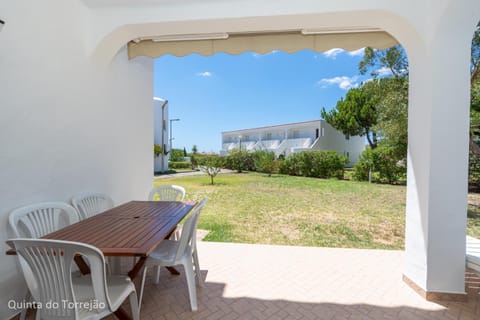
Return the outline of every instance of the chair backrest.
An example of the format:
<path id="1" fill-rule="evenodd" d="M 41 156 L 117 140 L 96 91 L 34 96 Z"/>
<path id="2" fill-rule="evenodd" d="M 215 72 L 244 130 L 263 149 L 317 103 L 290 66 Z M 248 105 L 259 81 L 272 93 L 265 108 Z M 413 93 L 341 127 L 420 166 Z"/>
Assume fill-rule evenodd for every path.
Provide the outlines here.
<path id="1" fill-rule="evenodd" d="M 9 223 L 14 233 L 15 237 L 39 238 L 47 234 L 55 231 L 67 225 L 78 222 L 79 218 L 75 209 L 71 206 L 62 202 L 45 202 L 14 209 L 9 216 Z"/>
<path id="2" fill-rule="evenodd" d="M 150 191 L 148 199 L 149 201 L 153 201 L 157 200 L 162 201 L 183 201 L 186 193 L 184 188 L 180 186 L 176 185 L 160 185 L 162 186 L 155 187 Z M 158 199 L 156 199 L 155 195 L 158 195 Z"/>
<path id="3" fill-rule="evenodd" d="M 72 197 L 72 204 L 78 212 L 82 220 L 90 217 L 107 210 L 113 208 L 114 204 L 112 199 L 107 195 L 99 193 L 82 193 Z"/>
<path id="4" fill-rule="evenodd" d="M 179 243 L 175 257 L 175 260 L 177 260 L 183 255 L 184 255 L 187 248 L 193 249 L 196 241 L 195 236 L 196 238 L 196 233 L 198 221 L 199 216 L 204 205 L 205 205 L 209 199 L 205 198 L 194 208 L 192 213 L 188 216 L 185 222 L 182 227 L 181 237 L 180 235 Z"/>
<path id="5" fill-rule="evenodd" d="M 66 320 L 79 318 L 78 309 L 71 307 L 76 305 L 76 299 L 72 283 L 72 268 L 74 256 L 78 254 L 87 259 L 91 270 L 91 278 L 94 298 L 99 306 L 103 305 L 111 311 L 112 309 L 107 290 L 105 272 L 105 261 L 102 252 L 94 247 L 86 244 L 74 242 L 56 240 L 19 238 L 7 240 L 7 244 L 16 251 L 28 286 L 35 301 L 43 306 L 36 311 L 41 313 L 36 319 L 59 319 Z M 54 302 L 56 307 L 48 308 L 44 307 L 50 301 L 51 306 Z"/>

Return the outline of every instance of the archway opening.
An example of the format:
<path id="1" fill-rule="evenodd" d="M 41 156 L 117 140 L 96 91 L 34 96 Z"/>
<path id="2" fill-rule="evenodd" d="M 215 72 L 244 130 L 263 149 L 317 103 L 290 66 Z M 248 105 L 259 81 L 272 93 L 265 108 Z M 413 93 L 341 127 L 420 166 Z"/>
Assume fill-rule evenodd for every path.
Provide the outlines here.
<path id="1" fill-rule="evenodd" d="M 190 157 L 194 147 L 200 153 L 217 153 L 221 150 L 228 154 L 233 148 L 254 151 L 261 141 L 268 150 L 276 141 L 280 145 L 285 138 L 296 139 L 307 139 L 293 129 L 286 134 L 283 127 L 280 133 L 266 128 L 319 119 L 322 106 L 328 111 L 334 108 L 350 89 L 358 89 L 369 83 L 383 83 L 373 87 L 377 90 L 391 90 L 392 83 L 385 84 L 397 71 L 397 76 L 406 71 L 407 65 L 381 64 L 388 53 L 375 50 L 368 51 L 373 57 L 364 63 L 363 74 L 359 71 L 359 64 L 365 57 L 365 50 L 347 51 L 340 49 L 332 49 L 322 53 L 307 50 L 289 54 L 278 50 L 270 51 L 262 55 L 254 52 L 246 52 L 236 56 L 220 53 L 211 56 L 189 55 L 184 57 L 164 56 L 156 61 L 155 94 L 169 101 L 171 117 L 182 119 L 175 124 L 174 145 L 180 154 L 184 148 Z M 388 95 L 389 99 L 403 103 L 402 110 L 391 108 L 384 110 L 383 117 L 389 117 L 390 125 L 402 114 L 404 153 L 402 161 L 392 164 L 401 166 L 399 177 L 390 181 L 398 185 L 371 184 L 373 197 L 354 188 L 337 194 L 335 201 L 317 200 L 322 188 L 322 181 L 305 177 L 305 185 L 311 185 L 301 207 L 291 199 L 271 199 L 266 196 L 257 201 L 246 196 L 248 204 L 236 203 L 230 208 L 225 209 L 226 204 L 221 205 L 222 212 L 228 212 L 227 217 L 221 219 L 218 211 L 204 214 L 199 227 L 212 230 L 207 239 L 217 241 L 250 242 L 303 245 L 349 247 L 402 249 L 404 245 L 405 201 L 405 178 L 408 80 L 403 85 L 401 97 L 395 96 L 392 89 Z M 287 226 L 279 212 L 297 213 L 296 220 Z M 325 133 L 320 126 L 311 130 L 311 147 L 317 138 Z M 278 190 L 269 189 L 275 180 L 266 178 L 262 186 L 266 189 L 265 193 L 276 194 Z M 216 134 L 206 146 L 201 140 L 209 129 L 214 129 Z M 373 169 L 373 180 L 384 183 L 386 179 Z M 352 142 L 355 137 L 344 131 L 342 139 Z M 319 60 L 323 61 L 322 68 L 329 64 L 331 69 L 322 75 Z M 379 131 L 376 143 L 385 142 L 384 133 Z M 363 146 L 367 144 L 366 135 L 372 136 L 370 130 L 360 138 Z M 348 169 L 345 176 L 353 181 L 354 170 Z M 400 46 L 397 51 L 407 61 L 405 51 Z M 219 178 L 218 187 L 231 184 Z M 256 215 L 248 217 L 251 212 L 265 212 L 263 216 Z M 353 152 L 346 150 L 341 155 L 353 157 Z M 328 89 L 335 89 L 336 93 L 327 98 Z M 348 224 L 356 219 L 361 222 L 354 226 Z M 184 132 L 189 132 L 190 141 L 184 138 Z M 231 223 L 228 219 L 237 217 L 241 219 Z M 267 234 L 262 240 L 255 237 L 260 234 Z M 269 225 L 268 219 L 281 223 Z M 376 92 L 377 96 L 385 96 L 387 92 L 380 93 Z M 355 186 L 369 186 L 361 182 Z M 353 164 L 358 162 L 359 151 Z M 335 184 L 327 187 L 336 188 L 340 186 Z M 273 86 L 273 82 L 280 82 L 279 86 Z M 385 200 L 389 197 L 395 197 L 393 201 Z M 314 220 L 307 222 L 306 215 Z M 284 181 L 280 185 L 284 186 L 290 182 Z M 315 69 L 319 74 L 311 76 Z M 192 183 L 189 189 L 197 189 Z M 283 202 L 283 207 L 274 205 Z M 313 96 L 308 90 L 316 91 Z M 297 187 L 304 189 L 299 182 Z M 280 154 L 275 154 L 278 161 Z M 349 63 L 349 69 L 344 67 Z M 199 194 L 205 194 L 198 189 Z"/>

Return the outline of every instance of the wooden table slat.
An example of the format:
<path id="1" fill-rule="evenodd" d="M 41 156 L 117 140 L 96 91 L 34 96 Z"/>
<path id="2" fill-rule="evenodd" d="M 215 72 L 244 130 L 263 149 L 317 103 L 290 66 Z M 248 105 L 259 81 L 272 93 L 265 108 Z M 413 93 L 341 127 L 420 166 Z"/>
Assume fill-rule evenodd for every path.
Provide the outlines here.
<path id="1" fill-rule="evenodd" d="M 79 222 L 47 235 L 42 238 L 74 241 L 87 243 L 97 247 L 107 256 L 131 255 L 140 256 L 148 256 L 155 248 L 175 227 L 190 211 L 194 207 L 195 203 L 168 201 L 131 201 Z"/>

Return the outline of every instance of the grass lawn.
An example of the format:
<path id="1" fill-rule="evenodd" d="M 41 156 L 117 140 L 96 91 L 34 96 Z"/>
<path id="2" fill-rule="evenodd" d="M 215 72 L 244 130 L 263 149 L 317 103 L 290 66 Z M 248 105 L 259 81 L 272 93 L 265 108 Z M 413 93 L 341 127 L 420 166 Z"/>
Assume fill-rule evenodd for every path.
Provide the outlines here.
<path id="1" fill-rule="evenodd" d="M 210 177 L 203 175 L 155 180 L 155 185 L 164 184 L 179 184 L 187 190 L 187 200 L 200 200 L 208 196 L 209 201 L 202 212 L 199 223 L 199 228 L 209 230 L 206 241 L 253 243 L 335 247 L 403 249 L 404 245 L 405 212 L 406 190 L 405 186 L 396 186 L 344 181 L 277 175 L 270 176 L 254 173 L 242 173 L 240 174 L 221 174 L 215 178 L 215 185 L 210 185 Z M 480 237 L 480 207 L 469 207 L 469 234 Z"/>

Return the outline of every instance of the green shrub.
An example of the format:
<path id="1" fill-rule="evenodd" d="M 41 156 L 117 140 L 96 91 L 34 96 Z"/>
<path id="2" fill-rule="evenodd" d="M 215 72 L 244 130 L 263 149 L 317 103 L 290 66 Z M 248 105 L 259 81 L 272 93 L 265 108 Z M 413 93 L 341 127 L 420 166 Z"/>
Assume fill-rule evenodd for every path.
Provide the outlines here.
<path id="1" fill-rule="evenodd" d="M 228 155 L 224 159 L 224 167 L 233 170 L 235 170 L 240 173 L 244 170 L 249 171 L 255 171 L 255 165 L 254 158 L 253 154 L 248 152 L 245 150 L 235 149 Z"/>
<path id="2" fill-rule="evenodd" d="M 175 162 L 182 162 L 184 159 L 184 151 L 181 149 L 172 149 L 170 152 L 170 161 Z"/>
<path id="3" fill-rule="evenodd" d="M 398 159 L 393 149 L 387 146 L 381 145 L 374 149 L 368 148 L 360 155 L 359 160 L 354 166 L 353 177 L 355 180 L 364 181 L 368 181 L 370 169 L 372 173 L 372 181 L 383 183 L 388 183 L 392 184 L 397 182 L 406 176 L 406 168 L 404 165 L 400 165 L 402 159 Z"/>
<path id="4" fill-rule="evenodd" d="M 196 153 L 198 154 L 192 154 L 190 157 L 192 168 L 192 169 L 196 169 L 199 165 L 204 165 L 206 160 L 209 156 L 209 155 L 200 154 Z M 223 159 L 222 162 L 223 163 Z M 221 165 L 223 166 L 223 164 Z"/>
<path id="5" fill-rule="evenodd" d="M 254 158 L 255 168 L 257 172 L 267 173 L 269 177 L 274 172 L 275 172 L 277 168 L 277 164 L 275 160 L 275 156 L 274 152 L 270 151 L 256 151 L 253 155 Z"/>
<path id="6" fill-rule="evenodd" d="M 192 165 L 191 162 L 182 162 L 170 161 L 169 164 L 169 169 L 187 169 L 191 168 Z"/>
<path id="7" fill-rule="evenodd" d="M 323 150 L 319 151 L 305 151 L 292 154 L 280 164 L 280 172 L 286 174 L 298 176 L 325 178 L 330 178 L 334 177 L 340 179 L 344 178 L 343 177 L 344 166 L 349 162 L 347 158 L 338 154 L 337 152 L 328 150 Z"/>

